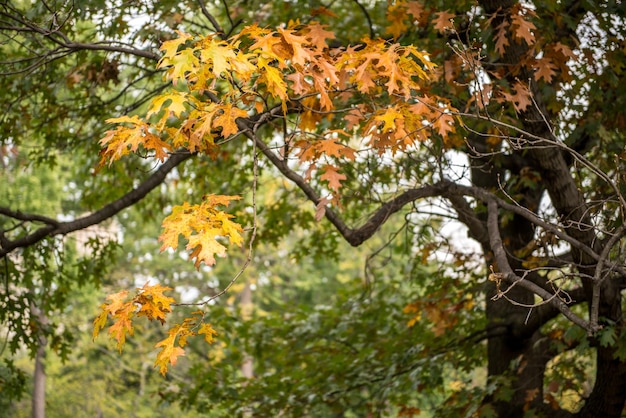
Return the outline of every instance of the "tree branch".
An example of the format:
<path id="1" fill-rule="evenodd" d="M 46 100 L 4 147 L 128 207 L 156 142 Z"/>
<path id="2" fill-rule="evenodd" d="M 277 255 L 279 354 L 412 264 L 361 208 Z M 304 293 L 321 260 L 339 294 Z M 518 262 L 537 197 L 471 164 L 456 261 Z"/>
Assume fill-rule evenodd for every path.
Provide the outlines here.
<path id="1" fill-rule="evenodd" d="M 191 157 L 192 154 L 184 153 L 174 154 L 140 185 L 120 198 L 110 203 L 93 213 L 75 220 L 66 222 L 49 222 L 44 226 L 25 236 L 15 240 L 3 240 L 0 252 L 0 258 L 14 250 L 32 245 L 49 236 L 64 235 L 100 223 L 141 200 L 151 191 L 163 182 L 168 173 L 184 161 Z M 21 217 L 41 221 L 46 218 L 38 215 L 24 214 L 20 214 Z M 4 209 L 5 214 L 10 212 Z"/>
<path id="2" fill-rule="evenodd" d="M 223 29 L 212 14 L 209 12 L 203 0 L 197 0 L 200 7 L 202 11 L 202 14 L 209 20 L 213 27 L 215 31 L 222 39 L 225 37 L 225 33 Z"/>
<path id="3" fill-rule="evenodd" d="M 552 305 L 557 309 L 567 318 L 575 324 L 592 334 L 598 330 L 591 327 L 590 323 L 581 318 L 570 310 L 566 303 L 556 295 L 549 292 L 528 280 L 515 274 L 509 264 L 500 233 L 499 229 L 498 210 L 498 205 L 495 200 L 488 201 L 488 228 L 490 243 L 499 272 L 490 274 L 490 280 L 498 282 L 503 280 L 513 286 L 518 285 L 541 297 L 543 300 Z"/>

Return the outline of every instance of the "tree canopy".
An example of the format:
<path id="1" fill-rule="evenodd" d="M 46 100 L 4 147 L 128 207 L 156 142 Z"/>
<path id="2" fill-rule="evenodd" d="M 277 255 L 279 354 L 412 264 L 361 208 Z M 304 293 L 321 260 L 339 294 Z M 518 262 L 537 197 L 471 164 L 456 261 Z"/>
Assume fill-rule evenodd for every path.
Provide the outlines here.
<path id="1" fill-rule="evenodd" d="M 383 415 L 613 417 L 622 416 L 626 399 L 626 339 L 622 308 L 626 269 L 621 251 L 625 233 L 624 134 L 626 10 L 621 2 L 480 0 L 472 1 L 423 0 L 302 2 L 284 1 L 21 1 L 0 4 L 1 93 L 6 109 L 0 120 L 5 203 L 0 206 L 0 251 L 3 280 L 0 316 L 14 351 L 25 345 L 34 354 L 44 344 L 66 353 L 73 337 L 54 318 L 71 305 L 71 290 L 89 283 L 99 285 L 115 265 L 117 243 L 94 234 L 75 251 L 70 243 L 77 232 L 115 220 L 128 229 L 156 219 L 162 231 L 146 227 L 145 237 L 158 239 L 162 258 L 180 251 L 200 273 L 191 275 L 156 273 L 159 283 L 128 280 L 108 295 L 93 323 L 93 337 L 105 329 L 121 351 L 142 318 L 163 325 L 154 363 L 162 374 L 173 373 L 181 356 L 190 356 L 189 374 L 160 394 L 165 400 L 203 411 L 226 411 L 240 415 Z M 324 298 L 309 295 L 290 307 L 288 295 L 267 299 L 259 312 L 238 311 L 223 301 L 246 280 L 248 267 L 258 278 L 304 272 Z M 324 263 L 344 262 L 367 256 L 361 281 L 338 281 L 339 270 Z M 190 306 L 170 296 L 174 287 L 188 285 L 199 293 Z M 55 198 L 30 195 L 37 183 Z M 230 255 L 235 267 L 220 267 Z M 332 292 L 317 280 L 333 281 Z M 254 373 L 242 369 L 246 362 L 254 364 Z"/>

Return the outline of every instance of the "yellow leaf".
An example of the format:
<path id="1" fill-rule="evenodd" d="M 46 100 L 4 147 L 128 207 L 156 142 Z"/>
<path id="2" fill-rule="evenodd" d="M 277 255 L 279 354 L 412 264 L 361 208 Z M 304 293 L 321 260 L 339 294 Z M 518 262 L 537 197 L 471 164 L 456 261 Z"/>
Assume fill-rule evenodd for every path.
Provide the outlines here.
<path id="1" fill-rule="evenodd" d="M 133 335 L 133 328 L 131 319 L 134 308 L 130 303 L 129 307 L 120 314 L 115 316 L 117 319 L 108 331 L 112 338 L 117 339 L 117 349 L 121 352 L 125 343 L 126 334 Z"/>
<path id="2" fill-rule="evenodd" d="M 95 338 L 99 335 L 99 331 L 105 326 L 108 318 L 108 313 L 106 309 L 103 308 L 107 305 L 102 304 L 100 308 L 102 309 L 102 312 L 94 319 L 93 324 L 93 338 L 95 341 Z"/>
<path id="3" fill-rule="evenodd" d="M 399 38 L 408 28 L 404 21 L 405 21 L 406 17 L 406 11 L 404 5 L 398 4 L 388 6 L 386 19 L 389 23 L 386 29 L 386 33 L 390 34 L 395 39 Z"/>
<path id="4" fill-rule="evenodd" d="M 260 70 L 259 82 L 265 83 L 267 90 L 272 96 L 280 98 L 284 104 L 288 99 L 286 82 L 282 76 L 281 72 L 276 68 L 270 65 L 266 59 L 259 57 L 258 65 Z"/>
<path id="5" fill-rule="evenodd" d="M 403 114 L 398 111 L 395 105 L 391 107 L 386 109 L 383 114 L 377 115 L 375 118 L 375 120 L 383 122 L 384 124 L 382 129 L 383 131 L 392 130 L 396 128 L 395 120 L 403 118 Z"/>
<path id="6" fill-rule="evenodd" d="M 227 205 L 233 200 L 240 199 L 236 196 L 208 195 L 203 198 L 202 205 L 190 205 L 187 201 L 183 205 L 174 207 L 171 215 L 165 218 L 162 225 L 163 231 L 158 240 L 162 242 L 161 251 L 169 247 L 174 249 L 178 248 L 178 238 L 181 234 L 188 242 L 186 249 L 191 251 L 190 257 L 196 259 L 195 264 L 197 269 L 203 261 L 207 265 L 213 265 L 215 261 L 214 254 L 224 256 L 227 248 L 217 241 L 217 237 L 228 237 L 231 244 L 240 245 L 243 241 L 241 226 L 230 220 L 233 217 L 215 208 L 216 206 Z"/>
<path id="7" fill-rule="evenodd" d="M 189 217 L 191 211 L 191 207 L 188 202 L 184 202 L 184 205 L 174 206 L 170 215 L 164 219 L 162 226 L 164 230 L 159 237 L 159 241 L 163 243 L 159 251 L 164 251 L 167 247 L 174 249 L 178 247 L 179 234 L 188 237 L 192 232 Z"/>
<path id="8" fill-rule="evenodd" d="M 145 316 L 150 320 L 160 320 L 161 324 L 165 323 L 165 315 L 171 312 L 170 304 L 176 302 L 173 298 L 163 295 L 164 291 L 172 290 L 172 288 L 160 285 L 161 284 L 151 285 L 147 282 L 140 290 L 140 292 L 134 300 L 137 303 L 141 305 L 137 316 Z"/>
<path id="9" fill-rule="evenodd" d="M 111 338 L 115 339 L 117 342 L 117 349 L 121 352 L 125 343 L 126 334 L 133 335 L 133 328 L 131 319 L 136 309 L 136 308 L 132 300 L 128 302 L 124 302 L 122 306 L 114 311 L 113 317 L 114 321 L 113 325 L 109 327 L 108 332 Z"/>
<path id="10" fill-rule="evenodd" d="M 218 211 L 214 214 L 214 221 L 219 225 L 221 230 L 220 235 L 227 236 L 231 244 L 238 245 L 243 244 L 243 238 L 241 234 L 242 230 L 240 225 L 230 220 L 233 216 L 224 212 Z"/>
<path id="11" fill-rule="evenodd" d="M 227 43 L 223 41 L 217 41 L 211 36 L 207 36 L 200 44 L 200 56 L 201 62 L 213 65 L 212 66 L 212 73 L 217 79 L 223 73 L 229 71 L 231 67 L 230 62 L 232 60 L 236 60 L 237 56 L 233 48 Z"/>
<path id="12" fill-rule="evenodd" d="M 185 352 L 182 348 L 174 346 L 177 334 L 170 332 L 167 338 L 161 341 L 155 345 L 155 349 L 161 347 L 161 351 L 157 355 L 155 362 L 155 367 L 159 365 L 159 370 L 162 375 L 166 374 L 168 368 L 168 364 L 175 365 L 179 356 L 183 356 Z"/>
<path id="13" fill-rule="evenodd" d="M 179 38 L 163 42 L 160 48 L 161 51 L 165 51 L 164 57 L 162 59 L 157 68 L 160 68 L 164 59 L 172 58 L 177 53 L 178 47 L 186 42 L 190 39 L 192 39 L 192 36 L 183 32 L 177 30 L 175 31 L 179 36 Z"/>
<path id="14" fill-rule="evenodd" d="M 109 303 L 100 305 L 101 313 L 93 320 L 93 336 L 94 340 L 98 336 L 100 331 L 106 324 L 109 314 L 115 318 L 120 312 L 125 312 L 132 303 L 126 302 L 125 300 L 129 292 L 125 290 L 114 294 L 109 295 L 105 298 L 111 302 Z M 120 333 L 115 335 L 121 335 Z"/>
<path id="15" fill-rule="evenodd" d="M 210 324 L 203 324 L 200 328 L 198 332 L 198 335 L 203 334 L 205 335 L 205 339 L 207 343 L 211 344 L 214 340 L 213 336 L 218 334 L 212 327 Z"/>
<path id="16" fill-rule="evenodd" d="M 146 113 L 146 118 L 150 118 L 153 114 L 158 114 L 166 103 L 166 113 L 164 119 L 168 117 L 170 113 L 177 117 L 187 110 L 185 104 L 192 98 L 185 93 L 173 92 L 158 96 L 152 100 L 150 110 Z"/>
<path id="17" fill-rule="evenodd" d="M 168 78 L 172 79 L 172 84 L 176 85 L 179 79 L 184 78 L 187 72 L 195 72 L 199 65 L 199 60 L 194 54 L 194 49 L 184 49 L 170 59 L 162 61 L 164 66 L 171 66 L 167 71 Z"/>
<path id="18" fill-rule="evenodd" d="M 189 237 L 186 249 L 192 251 L 189 258 L 196 259 L 194 265 L 197 269 L 203 261 L 207 266 L 211 266 L 215 264 L 215 255 L 221 256 L 225 256 L 226 248 L 216 240 L 216 236 L 220 233 L 218 229 L 211 229 L 213 230 L 205 231 L 199 235 L 193 235 Z"/>

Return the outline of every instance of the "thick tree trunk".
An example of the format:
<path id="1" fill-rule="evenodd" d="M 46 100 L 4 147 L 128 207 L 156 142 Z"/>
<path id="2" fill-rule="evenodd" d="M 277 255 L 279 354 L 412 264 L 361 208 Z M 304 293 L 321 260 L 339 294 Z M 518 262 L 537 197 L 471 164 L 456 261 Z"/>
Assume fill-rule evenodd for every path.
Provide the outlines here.
<path id="1" fill-rule="evenodd" d="M 510 399 L 496 402 L 492 399 L 487 399 L 495 408 L 500 417 L 523 417 L 525 407 L 540 407 L 543 400 L 543 377 L 549 356 L 537 349 L 537 342 L 542 337 L 540 333 L 526 330 L 526 322 L 529 308 L 513 304 L 508 300 L 496 297 L 498 290 L 493 282 L 487 287 L 487 319 L 491 325 L 505 325 L 507 332 L 503 335 L 494 336 L 488 340 L 488 378 L 504 378 L 510 381 L 512 394 Z M 476 186 L 496 192 L 502 185 L 500 179 L 505 177 L 504 171 L 495 164 L 492 157 L 494 149 L 489 148 L 484 137 L 472 136 L 469 140 L 474 154 L 471 159 L 472 171 L 472 181 Z M 507 243 L 507 249 L 510 254 L 523 247 L 534 237 L 535 229 L 531 223 L 519 217 L 515 218 L 500 228 L 503 238 Z M 534 294 L 520 287 L 514 287 L 506 292 L 507 298 L 528 306 L 534 304 Z M 539 190 L 527 191 L 528 197 L 527 206 L 537 205 L 543 191 Z M 490 247 L 484 247 L 483 251 L 487 258 L 487 268 L 491 269 L 493 262 Z M 519 262 L 512 257 L 509 261 L 514 269 L 520 267 Z M 476 215 L 486 220 L 484 212 Z"/>
<path id="2" fill-rule="evenodd" d="M 510 75 L 510 81 L 521 80 L 530 80 L 530 90 L 533 97 L 533 104 L 519 115 L 523 129 L 537 138 L 543 138 L 538 147 L 533 147 L 533 139 L 528 138 L 526 157 L 530 158 L 533 168 L 540 172 L 543 186 L 546 190 L 566 232 L 581 243 L 598 252 L 598 240 L 593 229 L 586 203 L 577 186 L 552 131 L 550 114 L 546 110 L 531 70 L 520 65 L 527 55 L 528 47 L 511 39 L 505 53 L 496 64 L 503 68 L 517 68 L 518 73 Z M 489 376 L 493 377 L 505 374 L 511 361 L 517 360 L 532 366 L 537 373 L 526 373 L 522 369 L 518 374 L 518 379 L 513 381 L 514 394 L 511 401 L 497 404 L 497 411 L 500 417 L 515 417 L 524 415 L 521 409 L 532 398 L 530 390 L 539 389 L 529 406 L 542 407 L 542 388 L 545 365 L 549 358 L 533 351 L 538 332 L 530 336 L 515 331 L 515 326 L 521 324 L 516 316 L 521 312 L 515 307 L 505 307 L 506 301 L 488 302 L 487 314 L 490 321 L 504 321 L 511 331 L 507 335 L 489 340 Z M 597 347 L 596 380 L 593 391 L 578 415 L 582 417 L 619 417 L 623 411 L 626 394 L 626 364 L 615 359 L 615 348 Z M 601 291 L 600 316 L 614 321 L 621 327 L 622 317 L 620 292 L 611 288 L 611 282 L 607 279 Z M 573 263 L 578 266 L 587 301 L 591 300 L 593 284 L 592 279 L 596 261 L 589 254 L 577 248 L 572 248 Z M 498 15 L 490 22 L 494 30 L 505 20 L 509 8 L 516 4 L 517 0 L 480 0 L 487 16 Z M 515 238 L 502 229 L 502 237 L 505 242 Z M 524 299 L 524 295 L 511 293 L 510 297 Z M 554 141 L 555 146 L 547 146 Z"/>

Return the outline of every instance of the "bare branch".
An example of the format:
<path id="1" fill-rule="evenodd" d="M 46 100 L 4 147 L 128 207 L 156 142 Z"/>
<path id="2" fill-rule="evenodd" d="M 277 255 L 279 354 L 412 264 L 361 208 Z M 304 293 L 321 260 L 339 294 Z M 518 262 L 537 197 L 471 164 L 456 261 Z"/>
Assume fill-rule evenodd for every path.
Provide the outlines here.
<path id="1" fill-rule="evenodd" d="M 626 233 L 626 225 L 622 224 L 605 245 L 596 266 L 593 283 L 592 297 L 590 311 L 590 322 L 592 326 L 598 327 L 599 312 L 600 306 L 600 295 L 603 283 L 604 283 L 610 272 L 604 273 L 604 267 L 615 244 L 617 244 Z"/>
<path id="2" fill-rule="evenodd" d="M 499 230 L 498 209 L 498 205 L 495 200 L 488 201 L 488 228 L 491 247 L 498 267 L 499 273 L 493 273 L 490 277 L 493 281 L 503 280 L 511 285 L 518 285 L 539 296 L 557 309 L 572 322 L 584 329 L 591 334 L 595 333 L 597 329 L 591 327 L 591 324 L 572 312 L 565 302 L 558 297 L 530 281 L 523 278 L 514 273 L 508 261 L 506 253 Z"/>
<path id="3" fill-rule="evenodd" d="M 59 226 L 59 221 L 48 217 L 36 214 L 30 214 L 19 211 L 15 211 L 10 209 L 6 207 L 0 207 L 0 214 L 8 217 L 22 221 L 33 222 L 40 222 L 54 226 Z"/>
<path id="4" fill-rule="evenodd" d="M 200 5 L 203 15 L 210 21 L 216 33 L 218 33 L 221 37 L 225 37 L 225 33 L 223 29 L 212 14 L 210 13 L 206 7 L 206 5 L 203 0 L 197 0 L 199 5 Z"/>

